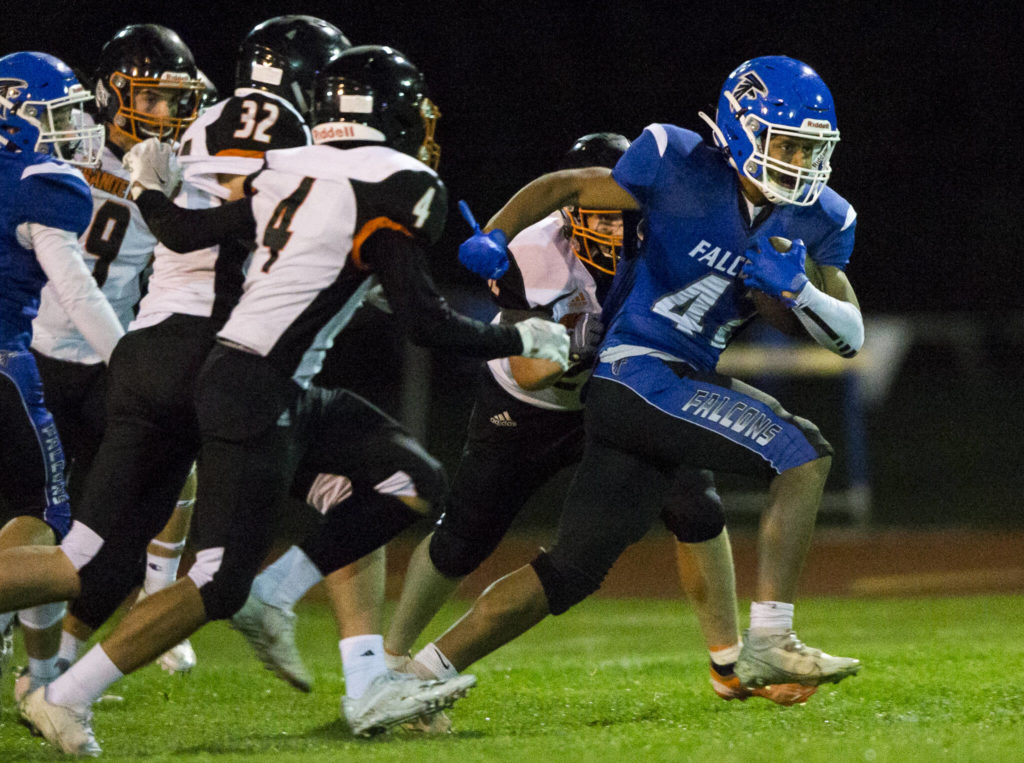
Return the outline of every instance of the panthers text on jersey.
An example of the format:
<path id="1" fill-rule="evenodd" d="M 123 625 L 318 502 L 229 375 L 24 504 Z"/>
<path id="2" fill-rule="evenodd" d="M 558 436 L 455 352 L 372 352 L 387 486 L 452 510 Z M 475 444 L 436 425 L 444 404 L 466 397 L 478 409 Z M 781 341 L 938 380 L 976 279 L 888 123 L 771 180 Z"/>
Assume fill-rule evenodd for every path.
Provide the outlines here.
<path id="1" fill-rule="evenodd" d="M 218 175 L 246 176 L 261 169 L 266 150 L 308 145 L 310 139 L 308 129 L 299 113 L 285 100 L 269 93 L 240 88 L 236 94 L 205 111 L 184 133 L 178 157 L 185 181 L 175 203 L 190 209 L 209 209 L 228 199 L 229 192 L 217 179 Z M 153 275 L 132 329 L 153 325 L 172 314 L 187 314 L 224 320 L 240 295 L 242 276 L 238 257 L 220 259 L 221 245 L 186 253 L 176 253 L 161 244 L 156 247 Z"/>
<path id="2" fill-rule="evenodd" d="M 517 310 L 541 310 L 549 320 L 558 321 L 569 313 L 601 313 L 594 277 L 574 254 L 572 239 L 564 235 L 565 219 L 559 211 L 521 231 L 507 246 L 522 280 L 522 294 L 509 295 L 507 287 L 500 290 L 496 299 L 501 307 Z M 569 376 L 564 376 L 548 387 L 536 390 L 525 390 L 517 384 L 511 373 L 508 357 L 488 361 L 489 370 L 501 387 L 515 398 L 538 407 L 553 410 L 581 410 L 580 390 L 591 372 L 589 368 Z"/>
<path id="3" fill-rule="evenodd" d="M 711 371 L 736 330 L 756 313 L 740 275 L 748 243 L 758 234 L 804 240 L 808 255 L 817 263 L 844 269 L 853 250 L 856 213 L 848 202 L 828 187 L 813 206 L 776 205 L 750 223 L 737 175 L 720 151 L 704 144 L 698 134 L 672 125 L 652 124 L 632 144 L 613 170 L 613 178 L 637 199 L 644 213 L 645 231 L 639 256 L 619 278 L 609 299 L 621 297 L 621 304 L 612 316 L 605 315 L 608 330 L 599 357 L 606 362 L 641 353 L 682 360 L 697 370 Z"/>
<path id="4" fill-rule="evenodd" d="M 267 357 L 281 371 L 306 387 L 322 366 L 323 356 L 373 284 L 368 266 L 361 261 L 361 246 L 374 232 L 384 229 L 400 231 L 427 246 L 441 236 L 447 212 L 447 191 L 436 174 L 417 160 L 388 147 L 372 146 L 344 150 L 318 145 L 266 153 L 266 168 L 251 180 L 257 247 L 248 269 L 243 295 L 218 337 Z"/>
<path id="5" fill-rule="evenodd" d="M 38 312 L 41 292 L 47 278 L 34 253 L 22 226 L 33 223 L 81 235 L 88 225 L 92 209 L 89 190 L 81 173 L 71 166 L 55 162 L 45 155 L 7 152 L 0 152 L 0 207 L 3 217 L 0 227 L 0 321 L 0 348 L 14 350 L 27 350 L 32 334 L 32 322 Z"/>
<path id="6" fill-rule="evenodd" d="M 86 265 L 123 326 L 127 328 L 141 295 L 140 275 L 152 258 L 156 240 L 148 230 L 136 204 L 127 196 L 128 174 L 123 168 L 119 158 L 107 145 L 102 153 L 100 167 L 82 170 L 91 190 L 93 207 L 92 222 L 81 239 Z M 43 290 L 39 314 L 33 325 L 33 350 L 57 359 L 85 364 L 99 364 L 102 359 L 77 329 L 57 299 L 54 284 L 48 284 Z"/>

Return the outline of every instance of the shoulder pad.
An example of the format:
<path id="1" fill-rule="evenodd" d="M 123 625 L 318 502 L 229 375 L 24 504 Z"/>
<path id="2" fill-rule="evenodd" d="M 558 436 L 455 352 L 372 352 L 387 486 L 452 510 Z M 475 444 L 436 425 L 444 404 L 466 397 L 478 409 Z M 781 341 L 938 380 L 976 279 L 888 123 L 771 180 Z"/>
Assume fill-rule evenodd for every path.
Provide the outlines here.
<path id="1" fill-rule="evenodd" d="M 425 245 L 431 245 L 439 239 L 445 225 L 448 204 L 446 188 L 438 176 L 422 164 L 413 160 L 417 169 L 401 169 L 375 181 L 351 178 L 357 201 L 357 229 L 361 229 L 369 222 L 383 218 L 397 225 Z"/>
<path id="2" fill-rule="evenodd" d="M 90 190 L 82 174 L 72 166 L 50 161 L 28 165 L 22 174 L 18 195 L 19 212 L 18 217 L 19 222 L 30 222 L 73 232 L 80 236 L 87 229 L 92 216 L 93 206 Z"/>

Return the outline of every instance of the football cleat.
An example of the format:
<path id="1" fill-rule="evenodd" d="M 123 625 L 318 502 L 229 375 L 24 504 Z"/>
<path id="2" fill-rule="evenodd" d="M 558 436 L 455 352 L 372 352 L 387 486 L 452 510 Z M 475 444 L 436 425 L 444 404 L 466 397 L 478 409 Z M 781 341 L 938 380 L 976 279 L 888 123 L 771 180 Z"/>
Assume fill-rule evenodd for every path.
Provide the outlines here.
<path id="1" fill-rule="evenodd" d="M 102 751 L 96 740 L 91 727 L 92 714 L 89 710 L 81 711 L 48 702 L 45 697 L 46 687 L 41 687 L 31 692 L 19 703 L 18 710 L 22 721 L 52 744 L 69 755 L 97 757 Z"/>
<path id="2" fill-rule="evenodd" d="M 816 686 L 826 683 L 837 683 L 846 677 L 854 675 L 860 670 L 861 664 L 858 659 L 833 656 L 806 645 L 798 638 L 793 630 L 779 631 L 760 629 L 749 629 L 743 633 L 743 646 L 734 670 L 744 687 L 762 687 L 777 684 L 800 684 L 806 686 Z"/>
<path id="3" fill-rule="evenodd" d="M 295 613 L 267 604 L 250 594 L 244 605 L 230 620 L 231 627 L 243 634 L 267 669 L 294 687 L 304 692 L 310 692 L 313 680 L 311 674 L 304 664 L 295 643 Z"/>
<path id="4" fill-rule="evenodd" d="M 760 687 L 748 687 L 743 685 L 732 669 L 723 668 L 712 663 L 710 670 L 710 681 L 712 688 L 717 695 L 724 700 L 737 700 L 744 701 L 751 697 L 760 697 L 783 706 L 789 706 L 803 703 L 816 692 L 818 687 L 795 684 L 776 684 Z"/>
<path id="5" fill-rule="evenodd" d="M 177 645 L 164 653 L 157 660 L 158 665 L 170 675 L 177 673 L 182 674 L 187 673 L 197 665 L 197 657 L 189 639 L 185 639 Z"/>
<path id="6" fill-rule="evenodd" d="M 389 670 L 375 678 L 360 697 L 354 699 L 347 696 L 342 698 L 341 713 L 355 736 L 368 737 L 383 733 L 395 726 L 439 711 L 450 706 L 476 684 L 476 677 L 469 674 L 460 675 L 444 681 L 424 680 L 414 676 Z"/>
<path id="7" fill-rule="evenodd" d="M 432 714 L 421 716 L 413 720 L 400 724 L 405 731 L 430 735 L 439 735 L 452 733 L 453 727 L 451 720 L 442 710 Z M 409 653 L 402 655 L 394 655 L 385 651 L 385 662 L 388 668 L 397 672 L 413 674 L 425 679 L 432 680 L 437 679 L 430 672 L 414 661 Z M 416 666 L 420 666 L 420 670 L 416 670 Z"/>

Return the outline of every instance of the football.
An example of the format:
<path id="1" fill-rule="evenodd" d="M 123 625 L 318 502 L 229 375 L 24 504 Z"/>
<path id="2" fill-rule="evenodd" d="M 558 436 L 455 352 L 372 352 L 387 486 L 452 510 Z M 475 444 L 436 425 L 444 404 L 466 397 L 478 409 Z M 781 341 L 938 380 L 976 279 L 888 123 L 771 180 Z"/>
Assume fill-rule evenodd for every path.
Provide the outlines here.
<path id="1" fill-rule="evenodd" d="M 786 334 L 794 336 L 805 336 L 806 332 L 799 320 L 784 303 L 758 290 L 751 289 L 750 294 L 759 315 L 772 327 Z M 809 280 L 816 288 L 824 289 L 824 281 L 822 272 L 809 256 L 805 260 L 805 272 Z M 769 239 L 773 245 L 778 251 L 787 252 L 791 246 L 791 240 L 778 236 L 774 236 Z"/>

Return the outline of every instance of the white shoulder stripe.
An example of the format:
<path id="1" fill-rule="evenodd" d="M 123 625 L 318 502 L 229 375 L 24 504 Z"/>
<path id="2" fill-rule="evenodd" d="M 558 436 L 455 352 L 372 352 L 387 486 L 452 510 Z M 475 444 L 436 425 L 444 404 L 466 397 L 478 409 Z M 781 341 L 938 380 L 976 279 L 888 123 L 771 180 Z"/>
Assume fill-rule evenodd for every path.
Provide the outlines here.
<path id="1" fill-rule="evenodd" d="M 70 165 L 49 161 L 44 162 L 27 166 L 21 175 L 22 179 L 37 174 L 64 174 L 78 177 L 84 183 L 85 179 L 81 172 L 76 168 Z"/>
<path id="2" fill-rule="evenodd" d="M 851 205 L 848 209 L 844 223 L 841 230 L 845 230 L 851 226 L 855 220 L 857 215 L 856 211 Z"/>
<path id="3" fill-rule="evenodd" d="M 655 123 L 647 126 L 645 129 L 651 133 L 655 140 L 660 156 L 663 158 L 667 147 L 668 139 L 667 133 L 663 125 Z"/>

